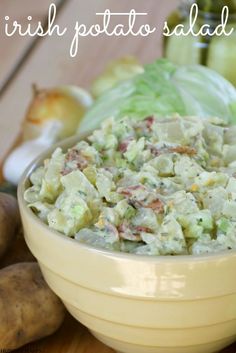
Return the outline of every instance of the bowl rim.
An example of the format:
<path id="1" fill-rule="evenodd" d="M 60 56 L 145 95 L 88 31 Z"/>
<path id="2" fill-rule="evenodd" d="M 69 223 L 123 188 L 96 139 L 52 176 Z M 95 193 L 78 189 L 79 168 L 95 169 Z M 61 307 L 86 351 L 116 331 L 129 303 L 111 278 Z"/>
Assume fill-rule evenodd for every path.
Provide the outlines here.
<path id="1" fill-rule="evenodd" d="M 63 242 L 68 242 L 77 247 L 88 251 L 89 252 L 112 257 L 119 259 L 132 260 L 158 263 L 177 262 L 186 262 L 190 263 L 194 262 L 211 261 L 215 261 L 227 257 L 232 257 L 236 256 L 236 250 L 233 249 L 220 251 L 216 253 L 210 253 L 194 255 L 162 255 L 158 256 L 154 255 L 141 255 L 109 250 L 92 246 L 92 245 L 82 243 L 51 228 L 46 224 L 28 207 L 26 202 L 24 199 L 25 184 L 29 181 L 29 177 L 36 168 L 42 165 L 43 161 L 57 148 L 67 148 L 71 145 L 72 146 L 79 141 L 85 138 L 89 134 L 83 135 L 77 134 L 61 141 L 44 150 L 41 154 L 32 161 L 21 176 L 17 189 L 17 196 L 20 209 L 35 223 L 43 230 L 56 240 L 59 240 Z"/>

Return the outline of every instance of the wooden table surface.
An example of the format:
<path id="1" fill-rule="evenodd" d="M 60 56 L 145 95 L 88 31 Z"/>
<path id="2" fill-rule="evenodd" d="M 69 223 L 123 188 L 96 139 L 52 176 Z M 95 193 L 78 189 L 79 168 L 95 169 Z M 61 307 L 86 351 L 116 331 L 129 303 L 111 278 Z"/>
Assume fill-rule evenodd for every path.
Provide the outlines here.
<path id="1" fill-rule="evenodd" d="M 20 127 L 28 104 L 31 98 L 31 87 L 34 82 L 40 87 L 51 87 L 61 84 L 76 84 L 85 88 L 89 88 L 91 82 L 110 60 L 129 54 L 134 55 L 143 63 L 150 62 L 161 55 L 161 30 L 147 38 L 136 37 L 111 38 L 104 36 L 83 38 L 80 43 L 79 53 L 73 60 L 69 55 L 69 45 L 73 32 L 73 25 L 77 20 L 88 25 L 97 22 L 96 12 L 102 12 L 108 8 L 114 12 L 128 12 L 133 8 L 139 12 L 148 12 L 145 22 L 153 26 L 158 26 L 162 28 L 163 22 L 169 12 L 178 4 L 179 0 L 131 0 L 127 1 L 109 0 L 54 0 L 58 7 L 57 16 L 57 24 L 68 27 L 67 34 L 62 38 L 54 36 L 42 38 L 13 36 L 9 38 L 4 33 L 4 22 L 5 16 L 9 16 L 11 20 L 17 20 L 25 28 L 28 22 L 26 17 L 31 15 L 34 27 L 39 20 L 46 24 L 48 8 L 51 2 L 50 0 L 0 0 L 0 7 L 0 139 L 0 164 L 15 142 L 20 131 Z M 30 345 L 17 351 L 19 353 L 109 353 L 113 352 L 110 348 L 106 347 L 91 336 L 87 330 L 68 315 L 63 325 L 57 333 L 50 337 Z M 223 353 L 236 353 L 236 345 L 226 349 Z M 116 20 L 122 24 L 125 20 L 121 17 Z"/>

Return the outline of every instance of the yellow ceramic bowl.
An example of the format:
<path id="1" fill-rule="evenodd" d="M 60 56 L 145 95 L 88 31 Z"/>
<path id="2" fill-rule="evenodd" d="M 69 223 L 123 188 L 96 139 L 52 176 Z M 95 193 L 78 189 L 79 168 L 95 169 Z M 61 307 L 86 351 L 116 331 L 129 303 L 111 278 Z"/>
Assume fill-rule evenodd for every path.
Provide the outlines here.
<path id="1" fill-rule="evenodd" d="M 25 233 L 26 242 L 38 261 L 46 281 L 52 289 L 62 300 L 71 314 L 91 331 L 98 339 L 119 352 L 132 353 L 215 353 L 236 340 L 236 252 L 232 251 L 206 256 L 151 257 L 112 252 L 97 249 L 79 243 L 50 229 L 34 215 L 23 200 L 23 195 L 25 188 L 28 184 L 28 176 L 34 168 L 42 164 L 45 154 L 28 169 L 20 184 L 18 192 L 19 202 Z M 75 141 L 73 139 L 64 143 L 64 147 L 72 146 Z"/>

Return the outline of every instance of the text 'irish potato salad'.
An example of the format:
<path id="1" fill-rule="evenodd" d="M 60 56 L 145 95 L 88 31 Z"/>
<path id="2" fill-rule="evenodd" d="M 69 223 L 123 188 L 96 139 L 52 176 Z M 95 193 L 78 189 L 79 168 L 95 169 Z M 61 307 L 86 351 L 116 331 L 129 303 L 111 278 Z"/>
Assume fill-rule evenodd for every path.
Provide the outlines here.
<path id="1" fill-rule="evenodd" d="M 199 254 L 236 248 L 236 126 L 226 127 L 220 119 L 201 120 L 200 118 L 176 116 L 164 119 L 149 117 L 142 121 L 127 118 L 117 121 L 110 119 L 104 122 L 101 129 L 96 131 L 84 141 L 80 141 L 65 153 L 59 147 L 44 164 L 33 172 L 30 177 L 31 185 L 25 192 L 25 199 L 31 209 L 50 227 L 80 242 L 106 249 L 145 255 L 168 255 Z"/>

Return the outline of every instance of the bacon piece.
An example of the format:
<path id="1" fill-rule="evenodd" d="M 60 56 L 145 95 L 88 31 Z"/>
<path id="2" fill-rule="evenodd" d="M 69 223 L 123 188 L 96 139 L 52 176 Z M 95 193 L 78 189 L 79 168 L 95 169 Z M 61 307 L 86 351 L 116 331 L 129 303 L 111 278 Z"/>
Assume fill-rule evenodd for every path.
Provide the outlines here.
<path id="1" fill-rule="evenodd" d="M 193 156 L 197 154 L 197 152 L 195 148 L 187 146 L 174 146 L 176 147 L 165 146 L 158 148 L 154 146 L 151 146 L 149 147 L 151 152 L 154 156 L 157 156 L 168 153 L 173 153 L 186 154 L 190 156 Z"/>
<path id="2" fill-rule="evenodd" d="M 159 213 L 163 213 L 164 211 L 164 203 L 159 199 L 152 201 L 151 203 L 146 206 L 143 207 L 148 208 L 150 208 L 156 212 Z"/>
<path id="3" fill-rule="evenodd" d="M 74 160 L 78 157 L 79 153 L 79 151 L 75 149 L 70 149 L 72 150 L 69 150 L 66 156 L 66 162 L 70 162 Z"/>
<path id="4" fill-rule="evenodd" d="M 67 154 L 66 158 L 66 162 L 70 162 L 73 161 L 77 162 L 79 168 L 80 166 L 83 167 L 84 167 L 85 164 L 87 168 L 88 163 L 87 159 L 80 153 L 82 152 L 75 149 L 71 149 Z"/>
<path id="5" fill-rule="evenodd" d="M 88 162 L 86 158 L 80 153 L 82 152 L 75 149 L 71 149 L 67 154 L 65 160 L 65 166 L 63 170 L 61 172 L 62 175 L 66 175 L 75 169 L 66 166 L 67 163 L 70 162 L 75 162 L 75 165 L 78 169 L 83 170 L 88 166 Z"/>
<path id="6" fill-rule="evenodd" d="M 170 150 L 171 152 L 175 152 L 181 154 L 186 154 L 192 156 L 197 154 L 197 152 L 195 148 L 187 146 L 179 146 L 175 147 L 171 147 Z"/>
<path id="7" fill-rule="evenodd" d="M 140 235 L 135 233 L 135 231 L 132 231 L 129 226 L 125 223 L 122 223 L 118 228 L 119 236 L 121 239 L 133 241 L 137 242 L 142 240 L 141 239 Z"/>
<path id="8" fill-rule="evenodd" d="M 154 212 L 159 214 L 164 212 L 164 203 L 159 199 L 157 199 L 151 202 L 152 203 L 147 204 L 142 201 L 136 201 L 134 202 L 134 206 L 139 207 L 137 206 L 144 208 L 149 208 L 153 210 Z"/>
<path id="9" fill-rule="evenodd" d="M 155 199 L 147 204 L 147 197 L 149 196 L 148 191 L 145 186 L 141 184 L 142 185 L 138 185 L 130 186 L 126 188 L 118 188 L 117 192 L 125 196 L 126 197 L 129 204 L 136 208 L 140 208 L 141 207 L 146 208 L 150 208 L 159 214 L 164 212 L 164 203 L 159 199 Z M 143 196 L 143 201 L 142 199 L 137 200 L 133 192 L 137 190 L 141 190 L 146 191 L 148 192 Z"/>
<path id="10" fill-rule="evenodd" d="M 137 226 L 136 228 L 135 226 L 135 231 L 138 233 L 144 232 L 148 233 L 152 233 L 152 230 L 150 228 L 142 226 Z"/>
<path id="11" fill-rule="evenodd" d="M 119 225 L 117 229 L 118 229 L 119 232 L 125 232 L 127 229 L 127 225 L 124 223 L 123 223 Z"/>
<path id="12" fill-rule="evenodd" d="M 152 233 L 152 231 L 150 228 L 142 226 L 132 227 L 134 228 L 129 227 L 127 224 L 123 223 L 118 228 L 120 238 L 123 239 L 138 242 L 142 240 L 140 233 L 144 232 L 148 233 Z"/>
<path id="13" fill-rule="evenodd" d="M 105 224 L 105 229 L 109 232 L 110 232 L 114 235 L 118 242 L 119 238 L 119 234 L 117 228 L 112 224 L 108 222 Z"/>
<path id="14" fill-rule="evenodd" d="M 131 142 L 135 139 L 133 137 L 129 137 L 127 138 L 120 142 L 120 143 L 118 147 L 118 151 L 122 152 L 120 153 L 125 153 L 127 150 L 130 143 Z"/>
<path id="15" fill-rule="evenodd" d="M 117 189 L 117 192 L 125 196 L 131 197 L 133 195 L 133 191 L 139 190 L 140 189 L 145 190 L 146 188 L 142 185 L 133 185 L 135 186 L 131 186 L 124 188 L 121 187 Z"/>
<path id="16" fill-rule="evenodd" d="M 149 130 L 153 124 L 155 120 L 156 119 L 152 116 L 147 117 L 145 120 L 144 120 L 146 124 L 146 126 Z"/>
<path id="17" fill-rule="evenodd" d="M 65 176 L 72 172 L 72 170 L 68 168 L 64 168 L 61 172 L 61 175 L 64 176 Z"/>

